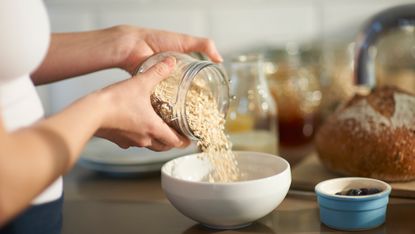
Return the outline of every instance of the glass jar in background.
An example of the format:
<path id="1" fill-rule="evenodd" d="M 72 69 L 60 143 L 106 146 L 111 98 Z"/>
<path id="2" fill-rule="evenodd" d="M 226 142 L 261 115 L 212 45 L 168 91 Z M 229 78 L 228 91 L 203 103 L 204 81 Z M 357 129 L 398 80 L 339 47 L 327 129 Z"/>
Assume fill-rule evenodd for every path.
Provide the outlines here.
<path id="1" fill-rule="evenodd" d="M 229 91 L 229 82 L 224 69 L 221 65 L 216 64 L 206 60 L 201 60 L 186 54 L 174 52 L 161 52 L 150 57 L 139 67 L 137 72 L 141 73 L 144 72 L 152 66 L 170 56 L 176 57 L 176 66 L 171 73 L 170 76 L 158 84 L 151 95 L 151 104 L 159 116 L 170 126 L 180 133 L 193 140 L 198 140 L 189 124 L 188 111 L 188 105 L 190 102 L 189 90 L 193 89 L 197 89 L 201 92 L 205 92 L 212 98 L 207 101 L 213 101 L 217 107 L 218 113 L 225 118 L 227 112 L 230 98 Z"/>
<path id="2" fill-rule="evenodd" d="M 391 30 L 380 38 L 376 44 L 375 73 L 377 85 L 394 85 L 404 90 L 415 94 L 415 26 L 410 24 L 409 24 L 397 29 Z"/>
<path id="3" fill-rule="evenodd" d="M 242 150 L 264 152 L 274 154 L 278 154 L 278 134 L 276 122 L 277 116 L 276 105 L 270 93 L 264 71 L 264 66 L 261 56 L 253 55 L 240 55 L 232 60 L 230 66 L 230 84 L 232 99 L 230 104 L 225 126 L 227 132 L 233 145 L 233 150 Z"/>
<path id="4" fill-rule="evenodd" d="M 323 121 L 335 111 L 337 107 L 351 98 L 357 90 L 358 87 L 354 85 L 354 73 L 353 75 L 354 67 L 354 58 L 355 42 L 339 42 L 337 43 L 327 44 L 324 51 L 322 64 L 323 69 L 321 75 L 321 82 L 322 98 L 320 106 L 320 120 Z"/>
<path id="5" fill-rule="evenodd" d="M 316 74 L 315 67 L 307 66 L 302 60 L 299 46 L 295 44 L 289 43 L 284 50 L 279 50 L 279 55 L 274 60 L 270 61 L 274 68 L 273 70 L 268 70 L 267 75 L 271 92 L 277 103 L 279 116 L 277 120 L 279 132 L 279 139 L 281 155 L 285 156 L 288 160 L 294 162 L 298 161 L 300 157 L 304 156 L 312 150 L 312 143 L 316 128 L 319 122 L 318 115 L 319 107 L 321 99 L 321 94 L 319 78 Z"/>

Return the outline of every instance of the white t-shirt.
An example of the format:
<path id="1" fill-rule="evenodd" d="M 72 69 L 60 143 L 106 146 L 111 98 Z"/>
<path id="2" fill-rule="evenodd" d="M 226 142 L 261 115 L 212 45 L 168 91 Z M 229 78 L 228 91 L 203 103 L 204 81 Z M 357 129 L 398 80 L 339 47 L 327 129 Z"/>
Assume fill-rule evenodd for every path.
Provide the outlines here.
<path id="1" fill-rule="evenodd" d="M 48 18 L 46 10 L 41 0 L 0 0 L 0 29 L 1 33 L 0 48 L 0 113 L 2 117 L 3 123 L 7 131 L 11 132 L 23 127 L 30 125 L 44 117 L 44 112 L 39 97 L 31 80 L 29 74 L 37 68 L 46 54 L 50 39 L 50 30 Z M 60 177 L 33 201 L 32 204 L 40 204 L 56 200 L 62 195 L 62 178 Z M 24 141 L 21 146 L 24 147 Z"/>

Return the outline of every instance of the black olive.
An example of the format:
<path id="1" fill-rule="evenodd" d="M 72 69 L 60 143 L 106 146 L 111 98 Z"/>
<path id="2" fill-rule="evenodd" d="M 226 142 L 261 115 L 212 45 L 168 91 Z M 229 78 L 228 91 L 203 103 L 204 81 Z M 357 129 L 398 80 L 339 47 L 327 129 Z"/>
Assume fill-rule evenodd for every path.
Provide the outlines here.
<path id="1" fill-rule="evenodd" d="M 380 192 L 382 191 L 376 188 L 353 188 L 346 191 L 339 192 L 335 193 L 335 195 L 339 195 L 354 196 L 361 196 L 375 194 Z"/>
<path id="2" fill-rule="evenodd" d="M 362 191 L 359 189 L 349 189 L 346 194 L 346 195 L 351 196 L 357 196 L 361 195 Z"/>
<path id="3" fill-rule="evenodd" d="M 360 188 L 361 192 L 361 195 L 368 195 L 369 193 L 369 189 L 365 188 Z"/>
<path id="4" fill-rule="evenodd" d="M 368 194 L 375 194 L 381 192 L 379 189 L 375 188 L 371 188 L 368 190 Z"/>

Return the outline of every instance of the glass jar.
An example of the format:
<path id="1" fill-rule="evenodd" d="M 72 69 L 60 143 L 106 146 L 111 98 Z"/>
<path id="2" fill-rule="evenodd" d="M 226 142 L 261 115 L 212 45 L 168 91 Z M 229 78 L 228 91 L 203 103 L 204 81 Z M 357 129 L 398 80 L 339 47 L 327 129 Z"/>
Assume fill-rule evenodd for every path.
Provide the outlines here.
<path id="1" fill-rule="evenodd" d="M 321 76 L 321 87 L 322 97 L 319 109 L 320 113 L 320 121 L 322 123 L 341 105 L 351 98 L 355 93 L 357 86 L 354 85 L 354 74 L 353 74 L 355 42 L 342 42 L 340 43 L 334 43 L 326 45 L 323 62 L 322 64 L 324 69 Z"/>
<path id="2" fill-rule="evenodd" d="M 392 30 L 381 36 L 376 44 L 375 71 L 376 79 L 376 83 L 378 86 L 383 85 L 391 85 L 396 86 L 408 92 L 415 93 L 415 25 L 407 25 L 407 26 Z"/>
<path id="3" fill-rule="evenodd" d="M 228 114 L 225 125 L 226 129 L 229 134 L 234 150 L 243 150 L 263 152 L 274 154 L 278 154 L 278 145 L 277 116 L 276 105 L 270 93 L 264 71 L 264 64 L 261 57 L 256 55 L 241 55 L 231 61 L 230 68 L 231 93 L 233 96 L 230 105 Z"/>
<path id="4" fill-rule="evenodd" d="M 152 66 L 170 56 L 176 57 L 176 66 L 167 78 L 159 83 L 155 88 L 151 95 L 151 102 L 153 107 L 159 116 L 170 126 L 180 133 L 192 140 L 198 140 L 190 126 L 188 117 L 189 95 L 191 89 L 196 88 L 208 93 L 216 104 L 218 111 L 221 115 L 225 116 L 228 109 L 229 99 L 229 82 L 225 72 L 221 65 L 205 60 L 200 60 L 189 55 L 175 52 L 162 52 L 149 57 L 139 68 L 137 72 L 140 73 L 144 72 Z"/>
<path id="5" fill-rule="evenodd" d="M 279 131 L 280 143 L 280 148 L 283 154 L 292 159 L 299 157 L 308 152 L 311 147 L 315 131 L 318 124 L 318 116 L 319 106 L 321 98 L 321 94 L 319 81 L 314 72 L 308 65 L 304 64 L 302 60 L 300 47 L 295 44 L 289 43 L 286 48 L 281 50 L 281 56 L 276 60 L 271 62 L 276 65 L 275 72 L 266 75 L 270 84 L 271 92 L 277 103 L 279 114 L 277 122 Z"/>

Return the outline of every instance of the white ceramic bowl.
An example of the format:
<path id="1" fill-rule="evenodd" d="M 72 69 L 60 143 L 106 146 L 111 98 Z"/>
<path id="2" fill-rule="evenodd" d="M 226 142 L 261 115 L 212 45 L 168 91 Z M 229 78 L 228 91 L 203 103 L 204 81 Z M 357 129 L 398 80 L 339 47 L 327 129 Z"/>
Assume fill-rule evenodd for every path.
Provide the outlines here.
<path id="1" fill-rule="evenodd" d="M 162 168 L 162 187 L 169 201 L 182 213 L 186 216 L 208 227 L 219 229 L 232 229 L 246 226 L 274 210 L 282 201 L 285 197 L 291 184 L 291 175 L 289 163 L 283 158 L 270 154 L 254 152 L 246 152 L 235 152 L 239 167 L 242 173 L 246 173 L 249 180 L 226 183 L 215 183 L 203 182 L 202 179 L 208 174 L 211 167 L 209 161 L 205 158 L 198 157 L 199 154 L 194 154 L 177 158 L 166 163 Z"/>

